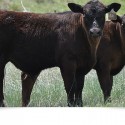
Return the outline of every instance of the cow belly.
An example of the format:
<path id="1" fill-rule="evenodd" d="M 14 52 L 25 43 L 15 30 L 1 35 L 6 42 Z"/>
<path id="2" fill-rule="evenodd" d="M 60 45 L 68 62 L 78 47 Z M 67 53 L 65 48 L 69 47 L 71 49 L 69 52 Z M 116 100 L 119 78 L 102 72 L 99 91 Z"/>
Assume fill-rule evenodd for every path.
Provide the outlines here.
<path id="1" fill-rule="evenodd" d="M 87 57 L 83 55 L 83 56 L 78 59 L 77 62 L 78 69 L 82 69 L 82 71 L 84 74 L 85 75 L 93 68 L 96 62 L 96 59 L 94 58 L 90 58 L 92 57 L 85 58 Z"/>
<path id="2" fill-rule="evenodd" d="M 93 65 L 89 65 L 88 67 L 87 65 L 83 67 L 83 69 L 84 75 L 85 75 L 90 72 L 93 67 Z"/>
<path id="3" fill-rule="evenodd" d="M 114 75 L 118 74 L 122 69 L 124 67 L 125 61 L 124 56 L 118 56 L 117 58 L 116 56 L 114 60 L 112 60 L 111 65 L 111 74 Z"/>
<path id="4" fill-rule="evenodd" d="M 10 54 L 10 56 L 9 61 L 13 63 L 17 68 L 27 73 L 32 74 L 36 74 L 40 72 L 42 70 L 48 68 L 54 67 L 56 65 L 55 62 L 54 58 L 53 56 L 49 56 L 49 54 L 47 55 L 38 54 L 34 52 L 35 53 L 31 52 L 33 53 L 25 53 L 24 51 L 20 52 L 18 51 L 16 51 Z"/>
<path id="5" fill-rule="evenodd" d="M 116 75 L 121 71 L 124 66 L 124 64 L 122 64 L 116 67 L 112 67 L 111 72 L 112 75 Z"/>

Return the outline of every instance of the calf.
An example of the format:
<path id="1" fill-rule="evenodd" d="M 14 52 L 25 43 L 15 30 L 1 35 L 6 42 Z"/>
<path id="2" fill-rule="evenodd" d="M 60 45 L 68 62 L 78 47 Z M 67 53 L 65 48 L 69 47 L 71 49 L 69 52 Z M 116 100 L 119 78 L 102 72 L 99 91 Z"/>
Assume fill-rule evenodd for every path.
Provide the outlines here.
<path id="1" fill-rule="evenodd" d="M 102 35 L 101 43 L 98 48 L 97 55 L 97 62 L 94 68 L 96 68 L 95 69 L 97 73 L 100 84 L 101 87 L 104 95 L 104 101 L 111 101 L 111 98 L 109 98 L 110 96 L 113 83 L 113 76 L 119 73 L 125 64 L 125 15 L 122 17 L 117 16 L 117 20 L 112 22 L 113 21 L 108 21 L 105 23 L 104 32 L 103 37 Z M 116 23 L 113 23 L 114 22 Z"/>
<path id="2" fill-rule="evenodd" d="M 3 90 L 3 86 L 4 70 L 6 63 L 10 61 L 18 68 L 24 72 L 26 72 L 22 74 L 22 105 L 25 106 L 29 103 L 30 97 L 31 92 L 36 79 L 40 72 L 44 69 L 53 67 L 57 66 L 60 68 L 65 87 L 67 94 L 68 106 L 82 106 L 82 92 L 84 77 L 93 67 L 96 61 L 96 53 L 100 40 L 105 21 L 105 14 L 112 9 L 118 11 L 121 5 L 117 3 L 113 3 L 108 6 L 105 6 L 97 0 L 94 0 L 89 2 L 83 7 L 77 4 L 71 3 L 68 4 L 69 8 L 74 12 L 69 12 L 50 14 L 39 14 L 18 12 L 6 11 L 0 11 L 0 53 L 1 51 L 0 60 L 0 105 L 4 106 L 3 100 L 4 100 Z"/>

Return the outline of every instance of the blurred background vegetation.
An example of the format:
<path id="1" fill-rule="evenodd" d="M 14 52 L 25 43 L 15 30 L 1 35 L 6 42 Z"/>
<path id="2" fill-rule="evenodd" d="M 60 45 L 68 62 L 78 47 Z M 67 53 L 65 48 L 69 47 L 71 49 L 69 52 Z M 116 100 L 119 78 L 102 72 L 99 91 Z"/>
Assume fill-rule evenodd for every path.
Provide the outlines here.
<path id="1" fill-rule="evenodd" d="M 22 0 L 23 4 L 28 11 L 33 12 L 43 13 L 48 12 L 55 12 L 55 11 L 57 12 L 69 10 L 67 6 L 68 1 L 69 2 L 73 2 L 83 5 L 88 1 L 90 0 Z M 10 10 L 19 11 L 23 11 L 23 8 L 21 4 L 21 0 L 0 0 L 0 9 Z M 117 2 L 121 3 L 122 6 L 119 12 L 117 12 L 121 15 L 125 13 L 125 0 L 99 0 L 101 1 L 105 4 L 107 5 L 113 2 Z"/>

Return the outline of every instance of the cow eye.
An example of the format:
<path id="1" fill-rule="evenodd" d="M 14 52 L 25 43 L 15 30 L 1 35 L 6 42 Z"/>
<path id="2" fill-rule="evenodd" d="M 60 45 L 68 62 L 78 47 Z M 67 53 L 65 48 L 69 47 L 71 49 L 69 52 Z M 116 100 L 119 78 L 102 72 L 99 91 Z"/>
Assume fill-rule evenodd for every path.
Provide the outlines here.
<path id="1" fill-rule="evenodd" d="M 83 14 L 86 14 L 86 12 L 87 11 L 83 10 Z"/>
<path id="2" fill-rule="evenodd" d="M 90 14 L 87 16 L 90 20 L 94 18 L 93 14 Z"/>

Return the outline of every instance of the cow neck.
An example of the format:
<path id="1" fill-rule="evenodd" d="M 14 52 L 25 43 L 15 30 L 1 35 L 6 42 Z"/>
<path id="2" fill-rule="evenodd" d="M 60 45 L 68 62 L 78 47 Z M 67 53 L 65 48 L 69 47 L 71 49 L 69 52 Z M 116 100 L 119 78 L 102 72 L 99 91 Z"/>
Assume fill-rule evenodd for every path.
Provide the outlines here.
<path id="1" fill-rule="evenodd" d="M 85 26 L 83 22 L 83 31 L 84 29 L 83 33 L 84 31 L 84 36 L 87 38 L 83 40 L 85 40 L 86 49 L 89 49 L 87 50 L 89 54 L 87 55 L 90 55 L 89 60 L 90 61 L 92 61 L 90 62 L 94 64 L 96 61 L 96 56 L 97 50 L 101 37 L 97 38 L 90 37 L 87 33 L 85 29 Z"/>
<path id="2" fill-rule="evenodd" d="M 125 30 L 124 32 L 120 23 L 117 23 L 116 25 L 116 29 L 119 36 L 120 41 L 117 41 L 121 43 L 120 44 L 123 55 L 125 55 Z"/>
<path id="3" fill-rule="evenodd" d="M 89 38 L 88 40 L 89 42 L 91 55 L 92 61 L 94 61 L 95 64 L 96 61 L 96 54 L 97 56 L 96 52 L 97 54 L 97 49 L 101 38 Z"/>

